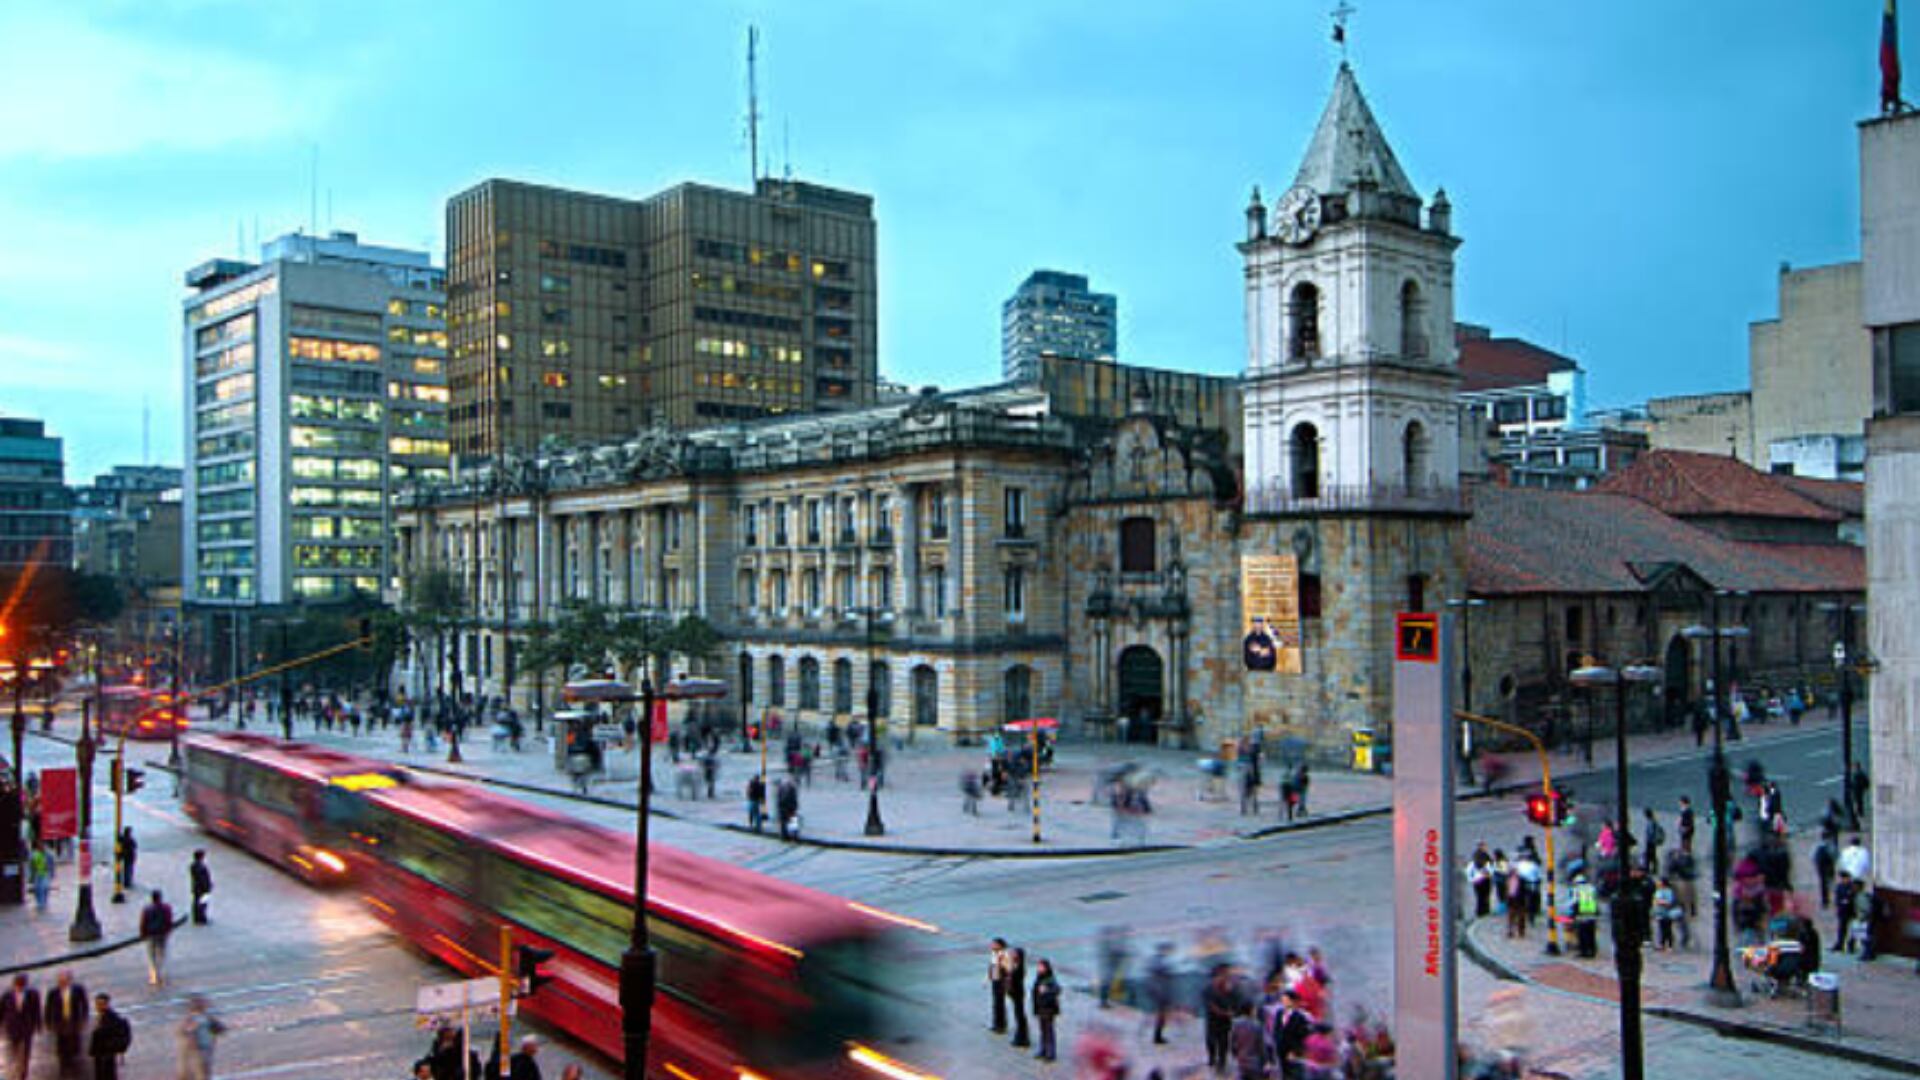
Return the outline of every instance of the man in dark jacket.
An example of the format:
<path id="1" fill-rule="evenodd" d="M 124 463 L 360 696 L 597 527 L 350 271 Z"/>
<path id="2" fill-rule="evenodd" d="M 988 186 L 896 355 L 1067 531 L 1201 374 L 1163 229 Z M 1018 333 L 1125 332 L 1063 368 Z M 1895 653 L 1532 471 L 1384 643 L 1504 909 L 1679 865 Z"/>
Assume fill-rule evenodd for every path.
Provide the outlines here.
<path id="1" fill-rule="evenodd" d="M 42 1013 L 39 993 L 29 985 L 29 978 L 25 973 L 15 975 L 11 988 L 0 1000 L 0 1031 L 5 1037 L 8 1059 L 8 1076 L 24 1079 L 28 1076 L 32 1041 L 42 1027 Z"/>
<path id="2" fill-rule="evenodd" d="M 790 840 L 798 826 L 799 808 L 799 798 L 798 789 L 792 777 L 784 777 L 778 783 L 776 789 L 776 798 L 777 822 L 780 835 L 783 840 Z"/>
<path id="3" fill-rule="evenodd" d="M 138 853 L 138 845 L 131 826 L 125 826 L 116 841 L 114 853 L 119 886 L 124 889 L 133 887 L 135 866 Z"/>
<path id="4" fill-rule="evenodd" d="M 1007 1024 L 1006 1009 L 1008 947 L 1004 938 L 992 938 L 989 957 L 989 969 L 987 978 L 991 1000 L 991 1030 L 995 1033 L 1005 1033 Z"/>
<path id="5" fill-rule="evenodd" d="M 74 981 L 71 971 L 63 970 L 57 975 L 57 986 L 44 997 L 42 1004 L 43 1023 L 54 1039 L 60 1077 L 78 1076 L 83 1038 L 90 1014 L 90 1004 L 84 987 Z"/>
<path id="6" fill-rule="evenodd" d="M 192 900 L 192 921 L 197 925 L 204 925 L 208 923 L 207 909 L 208 897 L 213 889 L 213 884 L 210 869 L 206 861 L 204 849 L 195 849 L 189 869 Z"/>
<path id="7" fill-rule="evenodd" d="M 158 889 L 151 893 L 151 901 L 142 911 L 139 924 L 140 937 L 146 942 L 151 985 L 163 985 L 165 980 L 164 970 L 168 940 L 173 930 L 173 912 Z"/>
<path id="8" fill-rule="evenodd" d="M 127 1021 L 111 1008 L 110 996 L 104 992 L 95 996 L 95 1020 L 92 1034 L 89 1041 L 88 1052 L 94 1063 L 94 1080 L 117 1080 L 119 1073 L 119 1060 L 130 1047 L 132 1039 L 131 1028 Z"/>
<path id="9" fill-rule="evenodd" d="M 1271 1041 L 1280 1064 L 1280 1075 L 1286 1079 L 1302 1076 L 1301 1056 L 1312 1027 L 1312 1020 L 1303 1007 L 1299 995 L 1293 990 L 1286 990 L 1282 996 L 1282 1007 L 1274 1015 Z"/>

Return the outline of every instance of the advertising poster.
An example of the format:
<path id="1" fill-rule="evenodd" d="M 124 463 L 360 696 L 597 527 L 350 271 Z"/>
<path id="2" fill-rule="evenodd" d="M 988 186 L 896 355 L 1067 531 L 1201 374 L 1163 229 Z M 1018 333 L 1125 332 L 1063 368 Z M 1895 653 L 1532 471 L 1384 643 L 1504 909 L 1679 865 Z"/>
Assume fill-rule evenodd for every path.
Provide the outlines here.
<path id="1" fill-rule="evenodd" d="M 1243 632 L 1243 658 L 1249 671 L 1299 674 L 1302 670 L 1302 648 L 1299 613 L 1298 558 L 1292 554 L 1242 556 L 1241 589 Z"/>

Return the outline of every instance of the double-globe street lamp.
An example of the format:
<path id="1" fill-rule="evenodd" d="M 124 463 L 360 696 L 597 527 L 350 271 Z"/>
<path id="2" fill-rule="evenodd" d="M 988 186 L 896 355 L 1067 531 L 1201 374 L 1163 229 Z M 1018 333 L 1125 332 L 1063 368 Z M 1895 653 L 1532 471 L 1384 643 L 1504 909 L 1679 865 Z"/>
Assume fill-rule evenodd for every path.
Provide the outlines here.
<path id="1" fill-rule="evenodd" d="M 875 680 L 876 627 L 890 625 L 893 620 L 892 610 L 874 605 L 846 609 L 848 617 L 863 618 L 867 667 L 866 719 L 869 770 L 869 806 L 863 834 L 871 837 L 884 836 L 885 828 L 879 804 L 881 751 L 877 733 L 879 688 Z"/>
<path id="2" fill-rule="evenodd" d="M 629 943 L 621 961 L 619 990 L 624 1044 L 624 1076 L 629 1080 L 645 1080 L 657 970 L 646 921 L 646 901 L 649 876 L 649 823 L 652 789 L 652 718 L 656 701 L 716 699 L 726 696 L 725 683 L 709 679 L 679 679 L 668 683 L 657 694 L 651 679 L 644 676 L 637 695 L 629 682 L 611 679 L 570 682 L 563 689 L 563 700 L 571 703 L 617 705 L 641 704 L 642 714 L 637 724 L 641 755 L 635 841 L 634 902 Z"/>
<path id="3" fill-rule="evenodd" d="M 1681 634 L 1691 640 L 1707 640 L 1711 651 L 1709 666 L 1712 689 L 1712 754 L 1708 775 L 1713 834 L 1714 944 L 1707 996 L 1708 1003 L 1723 1007 L 1738 1007 L 1742 1002 L 1731 967 L 1728 931 L 1729 818 L 1732 807 L 1731 775 L 1726 761 L 1722 728 L 1727 712 L 1721 666 L 1720 640 L 1743 637 L 1750 633 L 1746 627 L 1722 625 L 1720 618 L 1720 598 L 1739 594 L 1728 590 L 1716 590 L 1709 598 L 1709 625 L 1687 626 Z"/>
<path id="4" fill-rule="evenodd" d="M 1630 684 L 1658 682 L 1662 676 L 1660 669 L 1647 665 L 1630 665 L 1616 670 L 1588 661 L 1569 675 L 1569 681 L 1576 686 L 1613 688 L 1615 705 L 1615 764 L 1617 817 L 1615 830 L 1619 876 L 1612 908 L 1614 949 L 1619 987 L 1623 1080 L 1644 1080 L 1644 1045 L 1641 1020 L 1641 930 L 1648 900 L 1644 883 L 1636 883 L 1631 876 L 1634 840 L 1631 830 L 1627 741 L 1627 691 Z"/>
<path id="5" fill-rule="evenodd" d="M 75 914 L 69 929 L 69 941 L 75 943 L 99 941 L 102 931 L 93 903 L 93 865 L 91 845 L 93 770 L 96 748 L 91 722 L 104 700 L 101 684 L 98 631 L 88 642 L 93 680 L 90 698 L 82 700 L 81 729 L 75 748 L 79 777 L 79 809 L 78 850 L 80 865 Z"/>

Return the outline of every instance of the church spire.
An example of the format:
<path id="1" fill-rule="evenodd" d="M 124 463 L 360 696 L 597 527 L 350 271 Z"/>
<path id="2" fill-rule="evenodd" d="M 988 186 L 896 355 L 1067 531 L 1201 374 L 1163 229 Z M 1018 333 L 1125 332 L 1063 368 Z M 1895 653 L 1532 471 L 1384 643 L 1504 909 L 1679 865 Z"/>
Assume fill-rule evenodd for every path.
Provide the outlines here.
<path id="1" fill-rule="evenodd" d="M 1350 66 L 1343 61 L 1338 71 L 1334 87 L 1293 184 L 1307 186 L 1323 196 L 1347 193 L 1361 181 L 1370 182 L 1378 192 L 1419 200 L 1419 196 L 1399 164 L 1361 92 Z"/>

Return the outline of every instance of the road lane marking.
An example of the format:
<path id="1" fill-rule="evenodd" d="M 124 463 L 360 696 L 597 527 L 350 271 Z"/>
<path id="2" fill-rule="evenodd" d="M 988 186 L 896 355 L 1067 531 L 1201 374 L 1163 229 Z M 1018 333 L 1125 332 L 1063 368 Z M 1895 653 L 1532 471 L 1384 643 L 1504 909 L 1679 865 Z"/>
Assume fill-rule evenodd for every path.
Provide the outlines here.
<path id="1" fill-rule="evenodd" d="M 323 1075 L 326 1069 L 363 1062 L 388 1060 L 388 1055 L 373 1053 L 346 1055 L 281 1064 L 234 1072 L 223 1070 L 220 1074 L 222 1080 L 239 1080 L 243 1078 L 262 1077 L 295 1073 L 310 1075 Z"/>

